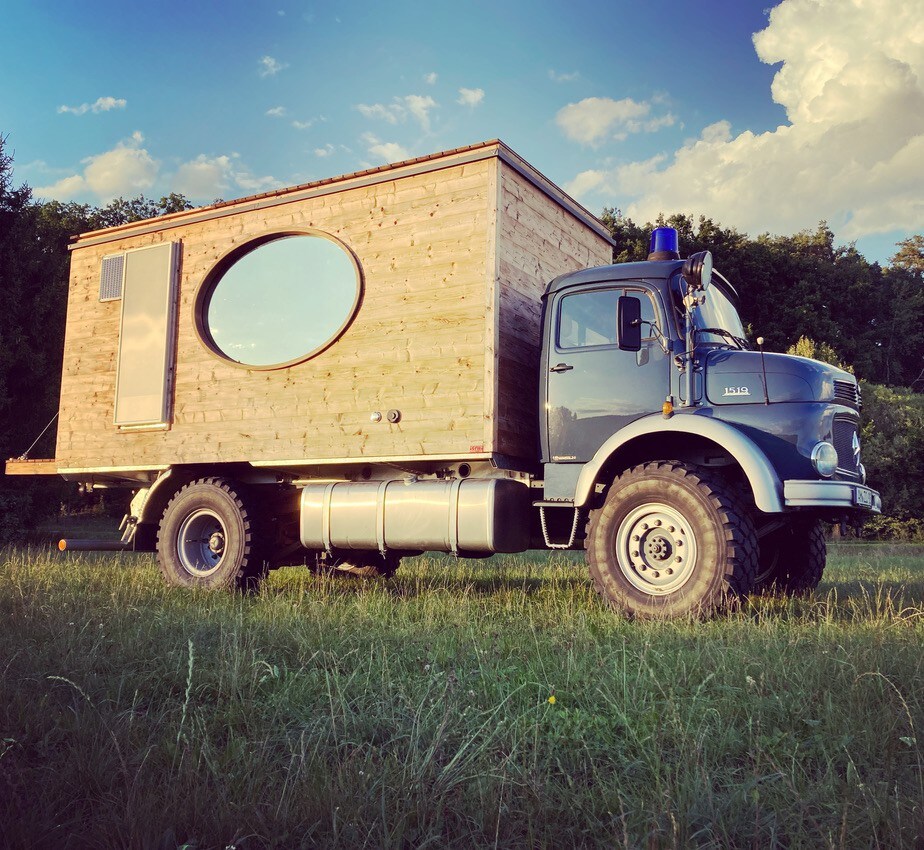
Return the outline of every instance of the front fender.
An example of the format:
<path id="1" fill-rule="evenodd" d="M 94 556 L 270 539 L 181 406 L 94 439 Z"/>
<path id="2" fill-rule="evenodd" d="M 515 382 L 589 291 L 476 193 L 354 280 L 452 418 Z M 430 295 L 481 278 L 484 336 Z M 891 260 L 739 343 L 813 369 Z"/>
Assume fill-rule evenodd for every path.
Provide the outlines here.
<path id="1" fill-rule="evenodd" d="M 741 467 L 752 489 L 757 507 L 763 512 L 778 513 L 783 511 L 782 484 L 770 461 L 757 445 L 740 431 L 725 422 L 700 413 L 677 413 L 667 418 L 660 414 L 652 414 L 636 420 L 609 438 L 597 451 L 594 456 L 583 468 L 578 478 L 574 500 L 575 507 L 583 507 L 589 502 L 604 465 L 616 451 L 643 436 L 671 433 L 690 434 L 710 440 L 732 456 Z"/>

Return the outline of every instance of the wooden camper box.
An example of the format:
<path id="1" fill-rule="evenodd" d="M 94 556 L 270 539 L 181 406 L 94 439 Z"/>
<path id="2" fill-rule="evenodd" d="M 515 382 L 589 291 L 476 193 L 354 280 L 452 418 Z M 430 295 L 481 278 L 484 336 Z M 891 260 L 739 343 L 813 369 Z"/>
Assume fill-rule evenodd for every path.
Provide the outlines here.
<path id="1" fill-rule="evenodd" d="M 548 282 L 560 273 L 611 262 L 612 241 L 600 222 L 498 140 L 402 163 L 84 235 L 73 243 L 56 458 L 57 471 L 74 480 L 137 479 L 172 465 L 240 462 L 292 470 L 330 463 L 500 459 L 526 469 L 537 461 L 540 296 Z M 205 344 L 196 323 L 200 291 L 224 256 L 270 234 L 327 233 L 351 252 L 361 272 L 362 300 L 347 327 L 331 345 L 312 357 L 281 368 L 249 369 L 221 358 Z M 161 332 L 165 337 L 164 422 L 116 425 L 117 380 L 130 380 L 120 373 L 121 297 L 104 297 L 103 258 L 133 258 L 138 250 L 157 245 L 174 246 L 161 253 L 177 269 Z M 400 411 L 400 422 L 388 422 L 389 410 Z"/>

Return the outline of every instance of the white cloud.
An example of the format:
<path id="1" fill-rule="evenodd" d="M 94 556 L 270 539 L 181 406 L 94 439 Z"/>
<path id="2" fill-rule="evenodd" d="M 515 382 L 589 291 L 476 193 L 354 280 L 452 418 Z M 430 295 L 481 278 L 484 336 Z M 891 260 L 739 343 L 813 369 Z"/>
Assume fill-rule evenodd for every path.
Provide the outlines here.
<path id="1" fill-rule="evenodd" d="M 576 197 L 586 194 L 600 187 L 607 179 L 607 175 L 606 171 L 592 169 L 581 172 L 572 180 L 565 184 L 565 190 L 570 194 Z"/>
<path id="2" fill-rule="evenodd" d="M 173 180 L 173 190 L 192 198 L 216 198 L 225 194 L 231 187 L 230 173 L 231 169 L 231 158 L 227 156 L 209 157 L 200 154 L 196 159 L 183 164 L 178 168 Z"/>
<path id="3" fill-rule="evenodd" d="M 321 147 L 315 148 L 313 152 L 314 152 L 315 156 L 322 158 L 332 155 L 335 151 L 334 145 L 328 143 Z"/>
<path id="4" fill-rule="evenodd" d="M 425 132 L 429 132 L 430 126 L 429 111 L 437 106 L 435 100 L 429 96 L 411 95 L 407 95 L 404 99 L 407 108 L 410 113 L 418 122 Z"/>
<path id="5" fill-rule="evenodd" d="M 594 146 L 608 137 L 620 140 L 626 138 L 629 133 L 651 132 L 674 123 L 675 119 L 670 113 L 657 117 L 651 117 L 651 104 L 644 101 L 639 102 L 627 97 L 617 101 L 610 98 L 591 97 L 563 107 L 556 115 L 556 123 L 569 139 Z"/>
<path id="6" fill-rule="evenodd" d="M 118 196 L 135 195 L 148 190 L 156 181 L 160 165 L 142 145 L 144 140 L 141 132 L 135 132 L 130 139 L 122 141 L 113 149 L 82 160 L 83 172 L 65 177 L 51 185 L 34 188 L 35 196 L 67 200 L 92 196 L 101 201 L 108 201 Z"/>
<path id="7" fill-rule="evenodd" d="M 278 106 L 270 109 L 266 111 L 265 115 L 269 117 L 285 117 L 287 114 L 287 109 L 283 106 Z"/>
<path id="8" fill-rule="evenodd" d="M 365 104 L 357 104 L 356 109 L 365 117 L 371 119 L 378 119 L 385 120 L 389 123 L 396 124 L 400 118 L 406 114 L 402 106 L 396 105 L 387 106 L 380 104 L 367 105 Z"/>
<path id="9" fill-rule="evenodd" d="M 437 81 L 438 77 L 437 72 L 429 72 L 424 77 L 424 81 L 429 85 L 435 85 Z"/>
<path id="10" fill-rule="evenodd" d="M 393 163 L 411 158 L 411 154 L 407 149 L 395 142 L 382 142 L 377 137 L 370 133 L 366 133 L 361 137 L 363 142 L 367 147 L 369 154 L 378 159 L 382 160 L 386 163 Z"/>
<path id="11" fill-rule="evenodd" d="M 785 108 L 790 123 L 764 133 L 742 132 L 735 136 L 728 121 L 715 122 L 668 158 L 628 164 L 609 170 L 594 190 L 607 192 L 635 220 L 653 219 L 659 212 L 700 212 L 748 231 L 786 233 L 812 226 L 825 218 L 841 238 L 854 239 L 868 234 L 920 229 L 924 214 L 924 18 L 915 6 L 900 0 L 784 0 L 771 13 L 768 27 L 753 37 L 758 56 L 766 63 L 783 63 L 772 82 L 772 97 Z"/>
<path id="12" fill-rule="evenodd" d="M 483 89 L 478 88 L 472 89 L 463 87 L 458 89 L 459 97 L 456 103 L 473 108 L 482 102 L 485 94 Z"/>
<path id="13" fill-rule="evenodd" d="M 306 130 L 312 127 L 315 123 L 314 118 L 310 120 L 306 121 L 293 120 L 291 123 L 292 127 L 298 130 Z"/>
<path id="14" fill-rule="evenodd" d="M 576 71 L 564 73 L 557 72 L 553 69 L 549 69 L 548 74 L 549 78 L 555 82 L 561 83 L 564 82 L 572 82 L 578 80 L 580 76 L 579 72 Z"/>
<path id="15" fill-rule="evenodd" d="M 265 55 L 259 61 L 259 75 L 262 77 L 274 76 L 289 66 L 279 62 L 271 56 Z"/>
<path id="16" fill-rule="evenodd" d="M 193 160 L 184 163 L 178 168 L 171 181 L 171 190 L 183 194 L 192 199 L 200 201 L 206 201 L 231 194 L 254 193 L 278 187 L 283 184 L 272 176 L 257 177 L 245 166 L 241 163 L 239 155 L 233 153 L 229 155 L 209 156 L 201 154 Z"/>
<path id="17" fill-rule="evenodd" d="M 172 175 L 164 175 L 158 162 L 143 145 L 145 137 L 137 130 L 130 138 L 122 141 L 111 150 L 85 159 L 82 172 L 63 177 L 51 185 L 33 189 L 36 197 L 64 200 L 93 200 L 105 203 L 118 196 L 129 197 L 148 192 L 156 184 L 164 194 L 172 191 L 182 193 L 194 201 L 210 201 L 220 196 L 251 194 L 284 185 L 273 176 L 258 176 L 242 163 L 237 153 L 215 156 L 201 155 L 180 165 Z"/>
<path id="18" fill-rule="evenodd" d="M 128 102 L 124 99 L 107 96 L 98 98 L 93 104 L 85 103 L 75 107 L 63 105 L 58 107 L 57 111 L 59 114 L 64 113 L 68 113 L 76 115 L 83 115 L 89 112 L 95 113 L 106 112 L 116 109 L 124 109 Z"/>
<path id="19" fill-rule="evenodd" d="M 385 121 L 391 124 L 395 124 L 406 121 L 410 117 L 414 118 L 425 132 L 430 132 L 430 111 L 438 106 L 437 102 L 430 96 L 408 95 L 403 97 L 395 97 L 390 104 L 358 104 L 355 108 L 366 118 Z"/>

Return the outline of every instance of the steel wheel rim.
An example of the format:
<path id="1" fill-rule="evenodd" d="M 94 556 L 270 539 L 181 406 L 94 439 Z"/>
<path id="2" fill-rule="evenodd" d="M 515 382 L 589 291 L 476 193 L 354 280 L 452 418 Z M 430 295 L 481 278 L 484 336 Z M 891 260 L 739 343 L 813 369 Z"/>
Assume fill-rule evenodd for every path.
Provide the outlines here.
<path id="1" fill-rule="evenodd" d="M 226 530 L 220 517 L 211 510 L 201 509 L 190 514 L 182 523 L 177 534 L 177 555 L 185 571 L 196 577 L 206 577 L 218 570 L 224 558 L 226 542 Z"/>
<path id="2" fill-rule="evenodd" d="M 620 523 L 615 540 L 615 556 L 621 572 L 633 587 L 647 595 L 662 596 L 675 592 L 685 585 L 695 571 L 697 550 L 695 535 L 689 522 L 678 510 L 661 503 L 646 503 L 633 509 Z"/>

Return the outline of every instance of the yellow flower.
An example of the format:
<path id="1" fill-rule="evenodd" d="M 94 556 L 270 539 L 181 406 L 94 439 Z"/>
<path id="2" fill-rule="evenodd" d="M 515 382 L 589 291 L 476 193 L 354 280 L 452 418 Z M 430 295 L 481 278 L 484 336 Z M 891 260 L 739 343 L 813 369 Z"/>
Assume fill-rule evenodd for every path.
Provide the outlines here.
<path id="1" fill-rule="evenodd" d="M 547 702 L 553 706 L 556 702 L 556 698 L 554 694 L 553 694 L 548 697 L 548 698 Z"/>

